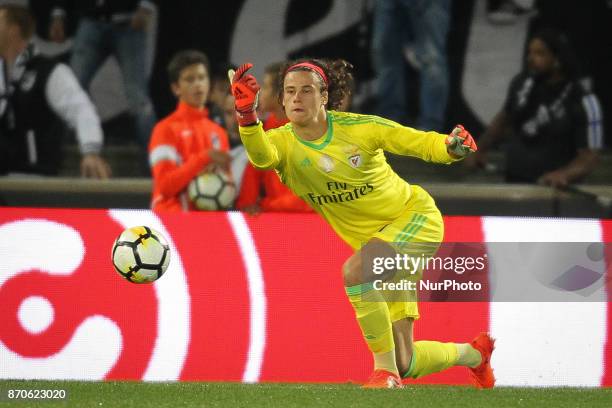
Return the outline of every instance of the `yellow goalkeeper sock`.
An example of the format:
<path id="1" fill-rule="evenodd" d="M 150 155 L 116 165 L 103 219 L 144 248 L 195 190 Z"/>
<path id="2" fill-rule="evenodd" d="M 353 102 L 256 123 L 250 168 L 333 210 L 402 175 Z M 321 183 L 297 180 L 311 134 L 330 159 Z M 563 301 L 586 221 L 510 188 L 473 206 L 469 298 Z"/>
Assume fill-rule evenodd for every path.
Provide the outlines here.
<path id="1" fill-rule="evenodd" d="M 456 365 L 469 367 L 474 368 L 478 366 L 482 363 L 482 356 L 480 352 L 474 348 L 468 343 L 457 343 L 458 356 L 458 360 Z"/>
<path id="2" fill-rule="evenodd" d="M 350 302 L 353 308 L 364 338 L 374 358 L 374 369 L 383 369 L 393 373 L 398 374 L 395 356 L 395 347 L 393 338 L 392 325 L 387 304 L 379 292 L 373 289 L 371 283 L 366 283 L 345 288 Z"/>
<path id="3" fill-rule="evenodd" d="M 426 375 L 442 371 L 457 364 L 459 355 L 456 343 L 446 343 L 431 341 L 416 341 L 413 346 L 413 355 L 411 360 L 410 367 L 403 377 L 419 378 Z"/>

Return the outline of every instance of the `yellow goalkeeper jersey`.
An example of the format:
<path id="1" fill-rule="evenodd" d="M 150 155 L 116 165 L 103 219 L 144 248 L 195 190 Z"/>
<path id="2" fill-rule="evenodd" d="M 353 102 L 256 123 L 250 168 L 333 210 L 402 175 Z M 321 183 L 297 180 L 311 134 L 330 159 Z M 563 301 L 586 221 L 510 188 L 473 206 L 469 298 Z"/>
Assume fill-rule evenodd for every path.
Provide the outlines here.
<path id="1" fill-rule="evenodd" d="M 425 132 L 406 127 L 377 116 L 331 111 L 327 111 L 328 128 L 326 133 L 315 141 L 302 140 L 294 132 L 291 124 L 264 132 L 261 124 L 240 128 L 240 134 L 250 160 L 255 167 L 262 169 L 275 169 L 284 183 L 326 219 L 338 235 L 356 250 L 366 243 L 382 227 L 400 217 L 405 210 L 411 193 L 409 185 L 395 173 L 386 161 L 383 151 L 414 157 L 437 163 L 449 163 L 456 161 L 447 154 L 444 135 L 434 132 Z"/>

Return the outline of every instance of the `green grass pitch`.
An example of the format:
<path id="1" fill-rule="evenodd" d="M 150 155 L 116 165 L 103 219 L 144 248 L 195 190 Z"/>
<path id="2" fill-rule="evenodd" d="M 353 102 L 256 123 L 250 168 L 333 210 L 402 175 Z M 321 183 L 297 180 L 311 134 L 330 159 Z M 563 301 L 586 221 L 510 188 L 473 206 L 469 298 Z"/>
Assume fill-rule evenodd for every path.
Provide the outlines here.
<path id="1" fill-rule="evenodd" d="M 574 388 L 519 388 L 501 387 L 490 390 L 482 390 L 461 386 L 433 386 L 413 385 L 397 390 L 364 390 L 353 384 L 275 384 L 203 383 L 189 382 L 167 383 L 56 381 L 30 381 L 4 380 L 0 383 L 0 408 L 13 406 L 18 407 L 138 407 L 249 407 L 284 407 L 414 407 L 418 408 L 463 407 L 612 407 L 612 389 Z M 9 389 L 46 390 L 51 389 L 66 390 L 67 398 L 63 401 L 8 400 Z"/>

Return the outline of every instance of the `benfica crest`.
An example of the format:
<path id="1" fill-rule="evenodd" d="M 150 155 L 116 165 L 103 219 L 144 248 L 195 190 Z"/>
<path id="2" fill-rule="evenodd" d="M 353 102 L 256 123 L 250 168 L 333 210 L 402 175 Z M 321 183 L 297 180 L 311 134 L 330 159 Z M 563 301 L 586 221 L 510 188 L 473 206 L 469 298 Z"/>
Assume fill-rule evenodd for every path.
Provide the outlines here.
<path id="1" fill-rule="evenodd" d="M 361 165 L 362 159 L 360 154 L 357 154 L 353 155 L 348 158 L 349 162 L 350 165 L 355 168 L 359 167 Z"/>
<path id="2" fill-rule="evenodd" d="M 354 145 L 350 145 L 345 148 L 344 149 L 345 154 L 347 155 L 349 164 L 354 168 L 356 168 L 360 166 L 362 162 L 362 157 L 359 151 L 359 147 Z"/>

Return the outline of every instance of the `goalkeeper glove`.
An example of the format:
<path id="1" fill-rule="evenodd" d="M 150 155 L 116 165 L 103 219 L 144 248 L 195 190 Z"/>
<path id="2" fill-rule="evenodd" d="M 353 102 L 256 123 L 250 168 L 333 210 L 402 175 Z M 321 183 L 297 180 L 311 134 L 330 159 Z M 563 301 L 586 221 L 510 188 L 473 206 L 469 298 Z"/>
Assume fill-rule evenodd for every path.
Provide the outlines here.
<path id="1" fill-rule="evenodd" d="M 235 72 L 232 68 L 228 71 L 228 75 L 231 85 L 231 92 L 235 99 L 235 107 L 238 124 L 243 127 L 253 125 L 259 122 L 256 110 L 258 103 L 258 98 L 260 87 L 254 76 L 250 74 L 246 75 L 244 74 L 254 65 L 250 63 L 245 63 L 239 67 Z"/>
<path id="2" fill-rule="evenodd" d="M 470 133 L 461 125 L 457 125 L 447 137 L 445 141 L 447 147 L 447 151 L 453 156 L 457 158 L 463 158 L 472 153 L 476 152 L 478 149 L 475 141 Z"/>

